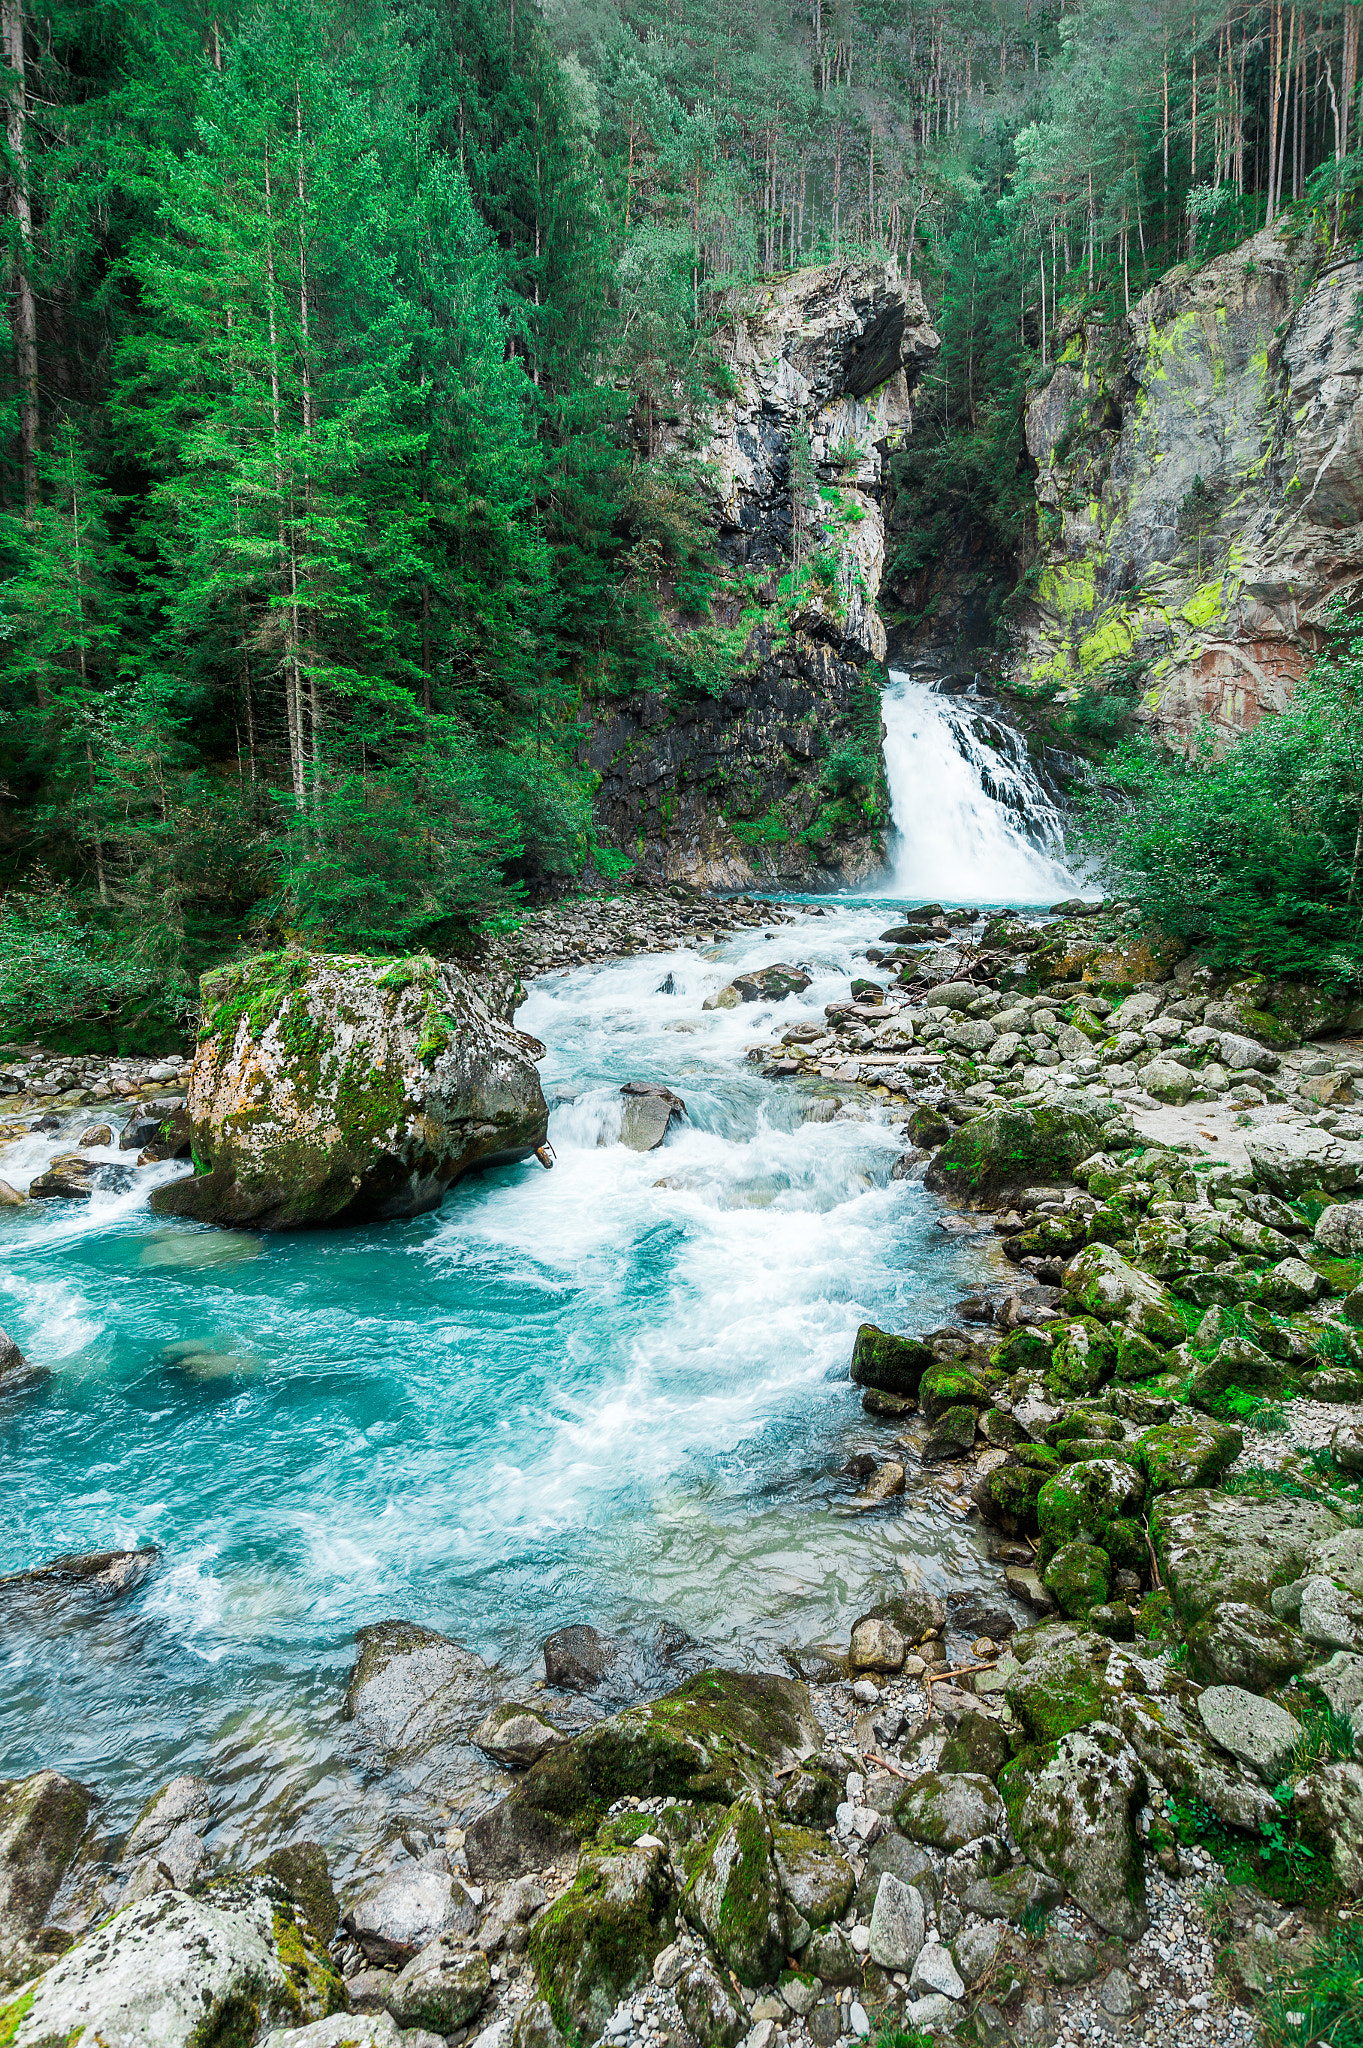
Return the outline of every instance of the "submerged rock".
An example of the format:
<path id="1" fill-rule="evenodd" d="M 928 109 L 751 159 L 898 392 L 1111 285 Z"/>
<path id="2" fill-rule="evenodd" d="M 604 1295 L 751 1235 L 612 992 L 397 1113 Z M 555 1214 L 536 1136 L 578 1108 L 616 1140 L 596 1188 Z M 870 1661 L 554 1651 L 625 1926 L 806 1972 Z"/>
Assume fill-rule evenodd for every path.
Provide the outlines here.
<path id="1" fill-rule="evenodd" d="M 417 1214 L 438 1206 L 448 1185 L 475 1168 L 526 1157 L 545 1142 L 548 1112 L 533 1061 L 541 1049 L 496 1015 L 458 968 L 425 955 L 394 961 L 284 953 L 258 956 L 202 978 L 201 1021 L 188 1102 L 198 1172 L 153 1191 L 154 1210 L 207 1222 L 272 1230 L 339 1225 Z"/>
<path id="2" fill-rule="evenodd" d="M 118 1598 L 137 1590 L 151 1573 L 160 1559 L 159 1546 L 149 1545 L 133 1550 L 80 1553 L 58 1557 L 39 1566 L 0 1577 L 0 1596 L 26 1591 L 38 1592 L 48 1588 L 76 1590 L 96 1598 Z"/>
<path id="3" fill-rule="evenodd" d="M 622 1143 L 635 1151 L 643 1152 L 655 1149 L 661 1145 L 673 1121 L 679 1121 L 687 1115 L 685 1101 L 664 1086 L 630 1081 L 619 1090 L 623 1100 L 620 1138 Z"/>

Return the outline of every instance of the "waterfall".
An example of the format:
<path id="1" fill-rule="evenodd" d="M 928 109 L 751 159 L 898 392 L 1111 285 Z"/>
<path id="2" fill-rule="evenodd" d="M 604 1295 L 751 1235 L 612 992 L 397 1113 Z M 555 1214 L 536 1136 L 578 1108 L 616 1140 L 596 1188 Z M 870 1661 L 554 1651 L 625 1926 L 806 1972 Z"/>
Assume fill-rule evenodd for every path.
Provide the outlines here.
<path id="1" fill-rule="evenodd" d="M 893 894 L 908 900 L 938 899 L 953 903 L 1037 903 L 1075 894 L 1082 887 L 1065 861 L 1062 817 L 1036 775 L 1022 734 L 989 711 L 975 690 L 946 695 L 929 677 L 892 668 L 883 700 L 884 752 L 895 832 L 889 861 Z"/>

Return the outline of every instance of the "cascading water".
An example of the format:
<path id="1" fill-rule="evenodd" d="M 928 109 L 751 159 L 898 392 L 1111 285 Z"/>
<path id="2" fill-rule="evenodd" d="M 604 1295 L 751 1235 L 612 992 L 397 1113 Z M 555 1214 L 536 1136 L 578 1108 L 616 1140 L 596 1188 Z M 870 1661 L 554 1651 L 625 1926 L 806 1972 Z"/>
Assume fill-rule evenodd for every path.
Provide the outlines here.
<path id="1" fill-rule="evenodd" d="M 883 698 L 884 752 L 896 838 L 891 850 L 892 892 L 907 900 L 939 899 L 955 903 L 1031 903 L 1074 894 L 1081 886 L 1064 860 L 1062 820 L 1032 766 L 1023 737 L 1003 720 L 989 715 L 977 694 L 945 695 L 924 675 L 893 669 Z"/>

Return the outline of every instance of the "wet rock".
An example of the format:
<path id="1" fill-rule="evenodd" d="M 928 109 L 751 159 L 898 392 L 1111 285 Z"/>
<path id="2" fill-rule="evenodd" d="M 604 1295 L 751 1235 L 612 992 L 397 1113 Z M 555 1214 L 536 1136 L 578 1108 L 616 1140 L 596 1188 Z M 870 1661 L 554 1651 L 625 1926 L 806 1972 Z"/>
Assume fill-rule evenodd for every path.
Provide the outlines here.
<path id="1" fill-rule="evenodd" d="M 1097 1722 L 1061 1737 L 1056 1754 L 1034 1778 L 1019 1813 L 1015 1832 L 1028 1858 L 1065 1885 L 1080 1906 L 1104 1930 L 1134 1941 L 1150 1924 L 1144 1904 L 1144 1869 L 1134 1816 L 1147 1795 L 1146 1775 L 1135 1753 L 1114 1727 Z"/>
<path id="2" fill-rule="evenodd" d="M 856 1508 L 869 1508 L 901 1495 L 905 1489 L 905 1467 L 896 1461 L 887 1461 L 875 1467 L 866 1484 L 855 1497 L 852 1506 Z"/>
<path id="3" fill-rule="evenodd" d="M 1005 1584 L 1009 1593 L 1034 1611 L 1044 1616 L 1055 1612 L 1056 1602 L 1038 1573 L 1031 1568 L 1011 1565 L 1005 1569 Z"/>
<path id="4" fill-rule="evenodd" d="M 852 1631 L 849 1661 L 853 1670 L 892 1673 L 902 1670 L 908 1649 L 904 1636 L 890 1621 L 876 1616 L 867 1616 L 856 1623 Z"/>
<path id="5" fill-rule="evenodd" d="M 20 1981 L 36 1967 L 33 1944 L 78 1849 L 96 1803 L 94 1791 L 55 1771 L 43 1771 L 22 1779 L 0 1782 L 0 1983 Z"/>
<path id="6" fill-rule="evenodd" d="M 134 1859 L 158 1848 L 174 1830 L 186 1823 L 206 1823 L 210 1810 L 210 1788 L 205 1780 L 188 1774 L 178 1776 L 145 1802 L 129 1834 L 124 1851 L 125 1858 Z"/>
<path id="7" fill-rule="evenodd" d="M 906 1971 L 912 1968 L 925 1939 L 926 1917 L 923 1900 L 917 1889 L 902 1882 L 888 1871 L 881 1877 L 871 1918 L 869 1955 L 884 1969 Z"/>
<path id="8" fill-rule="evenodd" d="M 491 1989 L 490 1968 L 485 1954 L 460 1948 L 443 1936 L 426 1946 L 407 1963 L 395 1979 L 388 1994 L 388 2009 L 401 2028 L 424 2027 L 439 2035 L 451 2033 L 474 2018 Z"/>
<path id="9" fill-rule="evenodd" d="M 525 1769 L 567 1737 L 533 1707 L 509 1702 L 496 1708 L 474 1728 L 472 1739 L 477 1747 L 508 1768 Z"/>
<path id="10" fill-rule="evenodd" d="M 357 1902 L 345 1915 L 345 1926 L 371 1963 L 383 1965 L 403 1962 L 445 1935 L 472 1933 L 477 1921 L 477 1910 L 463 1886 L 455 1881 L 441 1860 L 431 1859 L 396 1871 L 372 1895 Z"/>
<path id="11" fill-rule="evenodd" d="M 478 1657 L 438 1632 L 404 1621 L 385 1621 L 357 1630 L 358 1657 L 350 1675 L 341 1718 L 352 1723 L 359 1743 L 387 1769 L 399 1767 L 418 1776 L 449 1767 L 455 1752 L 466 1749 L 472 1730 L 494 1706 L 495 1677 Z"/>
<path id="12" fill-rule="evenodd" d="M 31 2005 L 11 2035 L 13 2048 L 81 2038 L 113 2048 L 138 2048 L 153 2041 L 160 2048 L 199 2048 L 202 2043 L 229 2041 L 248 2013 L 251 2027 L 294 2026 L 327 2016 L 345 2004 L 344 1988 L 326 1956 L 291 1916 L 291 1906 L 280 1889 L 256 1878 L 225 1881 L 199 1897 L 172 1891 L 131 1905 L 75 1944 L 33 1987 Z"/>
<path id="13" fill-rule="evenodd" d="M 548 1113 L 534 1063 L 539 1048 L 500 1019 L 458 969 L 424 954 L 398 961 L 286 953 L 239 961 L 203 977 L 200 992 L 202 1021 L 187 1101 L 195 1158 L 209 1168 L 153 1190 L 154 1210 L 214 1223 L 274 1230 L 343 1225 L 417 1214 L 437 1207 L 449 1185 L 475 1168 L 527 1156 L 545 1141 Z"/>
<path id="14" fill-rule="evenodd" d="M 775 963 L 767 967 L 736 977 L 732 985 L 742 1002 L 766 1001 L 778 1002 L 790 995 L 800 993 L 810 985 L 810 975 L 802 968 L 784 963 Z"/>
<path id="15" fill-rule="evenodd" d="M 1212 1606 L 1187 1637 L 1193 1671 L 1204 1683 L 1237 1686 L 1259 1695 L 1275 1689 L 1312 1660 L 1312 1647 L 1298 1631 L 1246 1602 L 1228 1601 Z"/>
<path id="16" fill-rule="evenodd" d="M 1151 1508 L 1150 1526 L 1164 1576 L 1185 1625 L 1191 1627 L 1221 1601 L 1239 1602 L 1266 1609 L 1272 1590 L 1302 1577 L 1308 1554 L 1316 1542 L 1340 1531 L 1339 1518 L 1319 1502 L 1287 1499 L 1264 1501 L 1202 1489 L 1188 1495 L 1165 1494 Z"/>
<path id="17" fill-rule="evenodd" d="M 30 1182 L 28 1192 L 31 1200 L 63 1199 L 74 1200 L 88 1200 L 94 1190 L 97 1163 L 85 1157 L 78 1151 L 55 1156 L 45 1171 Z"/>
<path id="18" fill-rule="evenodd" d="M 261 1866 L 262 1873 L 272 1877 L 280 1884 L 302 1913 L 318 1942 L 328 1947 L 336 1935 L 340 1919 L 340 1910 L 332 1884 L 326 1854 L 321 1845 L 304 1839 L 272 1851 Z"/>
<path id="19" fill-rule="evenodd" d="M 943 1410 L 937 1417 L 923 1445 L 921 1456 L 924 1465 L 966 1456 L 973 1447 L 975 1441 L 977 1412 L 973 1406 L 957 1405 Z"/>
<path id="20" fill-rule="evenodd" d="M 894 1335 L 864 1323 L 857 1332 L 851 1367 L 851 1378 L 855 1384 L 900 1397 L 916 1396 L 924 1372 L 936 1363 L 930 1348 L 917 1338 Z"/>
<path id="21" fill-rule="evenodd" d="M 23 1206 L 28 1201 L 28 1196 L 16 1189 L 7 1181 L 0 1179 L 0 1208 Z"/>
<path id="22" fill-rule="evenodd" d="M 108 1147 L 113 1143 L 113 1130 L 106 1122 L 88 1127 L 82 1134 L 78 1142 L 81 1148 Z"/>
<path id="23" fill-rule="evenodd" d="M 619 1090 L 623 1099 L 620 1142 L 632 1150 L 643 1152 L 655 1149 L 661 1145 L 672 1122 L 682 1120 L 687 1115 L 685 1102 L 667 1088 L 653 1084 L 630 1082 Z"/>
<path id="24" fill-rule="evenodd" d="M 159 1547 L 150 1544 L 136 1550 L 81 1553 L 59 1557 L 28 1570 L 0 1577 L 0 1595 L 51 1589 L 77 1592 L 95 1599 L 118 1598 L 139 1589 L 159 1561 Z"/>
<path id="25" fill-rule="evenodd" d="M 982 1836 L 1000 1834 L 1006 1830 L 1006 1814 L 1001 1799 L 988 1779 L 974 1774 L 946 1775 L 932 1772 L 912 1782 L 895 1803 L 895 1819 L 907 1837 L 943 1850 L 952 1851 Z"/>
<path id="26" fill-rule="evenodd" d="M 552 1687 L 581 1692 L 593 1691 L 602 1682 L 620 1657 L 621 1645 L 586 1624 L 574 1624 L 549 1636 L 543 1644 L 547 1684 Z"/>
<path id="27" fill-rule="evenodd" d="M 1062 1612 L 1070 1619 L 1084 1619 L 1090 1610 L 1107 1602 L 1112 1582 L 1112 1565 L 1106 1551 L 1086 1540 L 1079 1539 L 1063 1544 L 1047 1567 L 1044 1584 Z"/>

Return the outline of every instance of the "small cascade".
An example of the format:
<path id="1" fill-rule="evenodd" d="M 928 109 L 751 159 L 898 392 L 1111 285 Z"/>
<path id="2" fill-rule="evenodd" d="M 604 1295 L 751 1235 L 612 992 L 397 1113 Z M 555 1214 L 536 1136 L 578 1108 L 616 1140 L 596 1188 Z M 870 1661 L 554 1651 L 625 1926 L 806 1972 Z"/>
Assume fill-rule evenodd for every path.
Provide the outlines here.
<path id="1" fill-rule="evenodd" d="M 1032 903 L 1075 894 L 1082 887 L 1065 860 L 1062 818 L 1031 762 L 1023 735 L 987 708 L 976 687 L 947 691 L 936 677 L 892 668 L 883 700 L 884 750 L 896 837 L 890 855 L 893 894 L 908 899 L 979 903 Z"/>

